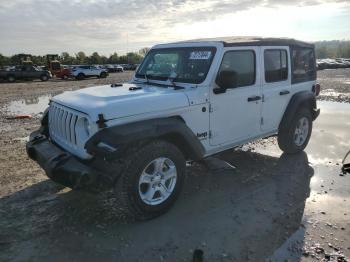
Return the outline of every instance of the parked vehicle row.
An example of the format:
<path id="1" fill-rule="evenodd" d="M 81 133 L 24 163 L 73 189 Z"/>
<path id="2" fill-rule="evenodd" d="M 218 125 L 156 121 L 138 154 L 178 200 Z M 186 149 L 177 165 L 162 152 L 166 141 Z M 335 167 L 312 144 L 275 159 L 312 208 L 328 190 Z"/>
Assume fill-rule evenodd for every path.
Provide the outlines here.
<path id="1" fill-rule="evenodd" d="M 317 68 L 318 70 L 329 69 L 346 68 L 350 68 L 350 59 L 340 58 L 336 58 L 338 59 L 318 59 L 317 62 Z"/>
<path id="2" fill-rule="evenodd" d="M 96 77 L 103 78 L 107 77 L 109 73 L 122 72 L 125 70 L 134 70 L 139 66 L 136 64 L 126 64 L 118 65 L 120 64 L 97 65 L 62 65 L 59 61 L 55 60 L 48 60 L 48 64 L 45 66 L 38 66 L 31 64 L 27 64 L 15 66 L 7 66 L 0 70 L 0 78 L 9 82 L 14 82 L 17 80 L 30 80 L 39 79 L 43 81 L 46 81 L 53 77 L 64 79 L 74 79 L 81 80 L 90 77 Z"/>
<path id="3" fill-rule="evenodd" d="M 109 73 L 116 72 L 122 72 L 126 70 L 136 70 L 138 66 L 138 64 L 108 64 L 106 65 L 97 65 L 100 67 L 107 69 Z"/>
<path id="4" fill-rule="evenodd" d="M 108 70 L 109 73 L 119 72 L 123 72 L 124 70 L 124 68 L 122 66 L 118 65 L 109 64 L 107 65 L 100 65 L 99 67 L 103 68 Z"/>

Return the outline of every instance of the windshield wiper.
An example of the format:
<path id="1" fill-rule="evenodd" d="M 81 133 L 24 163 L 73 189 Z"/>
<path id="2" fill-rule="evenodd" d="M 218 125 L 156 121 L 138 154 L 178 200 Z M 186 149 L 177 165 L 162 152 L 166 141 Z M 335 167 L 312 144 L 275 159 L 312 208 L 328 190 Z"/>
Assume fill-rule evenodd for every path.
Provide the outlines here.
<path id="1" fill-rule="evenodd" d="M 147 71 L 144 75 L 144 77 L 146 81 L 147 84 L 149 84 L 149 80 L 148 78 L 149 74 L 148 76 Z"/>
<path id="2" fill-rule="evenodd" d="M 171 74 L 167 79 L 171 84 L 174 88 L 176 90 L 180 89 L 184 89 L 184 87 L 176 85 L 176 83 L 174 82 L 177 78 L 177 74 L 175 73 L 174 72 L 175 76 L 171 76 Z"/>
<path id="3" fill-rule="evenodd" d="M 181 86 L 179 86 L 174 82 L 176 79 L 176 77 L 172 77 L 170 76 L 166 78 L 163 80 L 161 81 L 168 81 L 169 83 L 157 83 L 149 82 L 150 78 L 154 75 L 150 75 L 146 73 L 143 75 L 146 81 L 140 81 L 139 79 L 135 79 L 138 83 L 142 83 L 144 84 L 160 86 L 166 88 L 168 88 L 170 82 L 171 86 L 176 90 L 183 89 L 185 88 Z"/>

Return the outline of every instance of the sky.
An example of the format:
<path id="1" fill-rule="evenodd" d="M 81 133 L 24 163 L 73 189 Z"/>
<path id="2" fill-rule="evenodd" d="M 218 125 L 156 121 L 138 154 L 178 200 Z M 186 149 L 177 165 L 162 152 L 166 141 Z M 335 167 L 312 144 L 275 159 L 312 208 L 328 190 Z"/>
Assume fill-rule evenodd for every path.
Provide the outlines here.
<path id="1" fill-rule="evenodd" d="M 67 51 L 72 54 L 82 51 L 89 55 L 96 50 L 99 54 L 108 55 L 114 52 L 121 54 L 157 44 L 189 39 L 228 36 L 253 36 L 288 37 L 308 41 L 331 40 L 350 40 L 350 0 L 301 0 L 203 0 L 199 1 L 189 0 L 38 0 L 0 0 L 0 52 L 4 55 L 12 55 L 18 53 L 29 53 L 37 55 Z"/>

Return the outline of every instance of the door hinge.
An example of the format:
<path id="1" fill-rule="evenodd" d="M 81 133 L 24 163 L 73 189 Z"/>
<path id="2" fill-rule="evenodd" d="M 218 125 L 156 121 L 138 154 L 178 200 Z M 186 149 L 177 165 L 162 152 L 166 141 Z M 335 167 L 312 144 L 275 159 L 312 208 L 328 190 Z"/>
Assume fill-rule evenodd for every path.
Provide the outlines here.
<path id="1" fill-rule="evenodd" d="M 260 124 L 263 125 L 264 123 L 264 121 L 263 117 L 261 117 Z"/>
<path id="2" fill-rule="evenodd" d="M 212 138 L 212 132 L 213 131 L 209 130 L 209 139 Z"/>
<path id="3" fill-rule="evenodd" d="M 263 93 L 262 98 L 262 102 L 265 102 L 264 95 Z"/>
<path id="4" fill-rule="evenodd" d="M 213 112 L 213 108 L 211 104 L 209 104 L 209 113 L 212 113 Z"/>

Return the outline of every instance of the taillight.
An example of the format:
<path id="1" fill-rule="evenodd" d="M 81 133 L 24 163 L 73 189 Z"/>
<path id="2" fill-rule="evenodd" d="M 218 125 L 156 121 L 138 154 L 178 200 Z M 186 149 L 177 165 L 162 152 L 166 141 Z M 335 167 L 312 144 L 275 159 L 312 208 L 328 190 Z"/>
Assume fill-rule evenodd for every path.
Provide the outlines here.
<path id="1" fill-rule="evenodd" d="M 317 84 L 313 85 L 312 90 L 315 94 L 317 97 L 320 93 L 320 90 L 321 88 L 319 83 L 315 83 Z"/>

